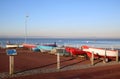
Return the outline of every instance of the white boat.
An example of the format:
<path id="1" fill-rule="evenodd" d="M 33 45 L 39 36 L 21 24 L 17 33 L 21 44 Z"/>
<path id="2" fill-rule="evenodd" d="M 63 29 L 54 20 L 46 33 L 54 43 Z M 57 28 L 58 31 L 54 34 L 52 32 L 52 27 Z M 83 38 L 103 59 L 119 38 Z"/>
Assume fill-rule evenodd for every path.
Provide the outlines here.
<path id="1" fill-rule="evenodd" d="M 7 43 L 6 48 L 12 48 L 23 47 L 23 45 L 21 44 L 8 44 Z"/>
<path id="2" fill-rule="evenodd" d="M 6 48 L 16 48 L 20 46 L 17 44 L 8 44 L 7 43 Z"/>
<path id="3" fill-rule="evenodd" d="M 91 58 L 93 52 L 94 54 L 94 56 L 97 57 L 105 57 L 111 59 L 112 58 L 116 58 L 114 57 L 119 56 L 120 58 L 120 52 L 117 51 L 119 50 L 109 50 L 102 48 L 98 48 L 86 46 L 82 46 L 82 50 L 85 51 L 86 51 L 88 57 Z"/>

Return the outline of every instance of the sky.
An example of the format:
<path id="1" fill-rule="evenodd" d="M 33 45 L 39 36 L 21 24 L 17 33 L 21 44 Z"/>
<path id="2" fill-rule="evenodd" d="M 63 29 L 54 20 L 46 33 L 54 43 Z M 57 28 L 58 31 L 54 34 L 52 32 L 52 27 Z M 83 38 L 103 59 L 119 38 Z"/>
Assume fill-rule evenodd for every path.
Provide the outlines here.
<path id="1" fill-rule="evenodd" d="M 63 38 L 109 38 L 120 38 L 120 0 L 0 0 L 0 37 L 26 37 L 24 36 L 31 37 L 50 37 L 54 38 L 58 37 Z M 26 19 L 26 16 L 30 16 L 28 17 Z"/>

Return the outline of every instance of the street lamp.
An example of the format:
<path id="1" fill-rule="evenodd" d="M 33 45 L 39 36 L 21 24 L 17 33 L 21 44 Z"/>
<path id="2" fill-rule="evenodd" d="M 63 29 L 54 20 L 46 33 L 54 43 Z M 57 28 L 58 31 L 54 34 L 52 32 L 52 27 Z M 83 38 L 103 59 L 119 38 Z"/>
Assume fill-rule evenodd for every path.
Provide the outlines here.
<path id="1" fill-rule="evenodd" d="M 25 44 L 27 41 L 27 20 L 29 16 L 26 16 L 25 21 Z"/>

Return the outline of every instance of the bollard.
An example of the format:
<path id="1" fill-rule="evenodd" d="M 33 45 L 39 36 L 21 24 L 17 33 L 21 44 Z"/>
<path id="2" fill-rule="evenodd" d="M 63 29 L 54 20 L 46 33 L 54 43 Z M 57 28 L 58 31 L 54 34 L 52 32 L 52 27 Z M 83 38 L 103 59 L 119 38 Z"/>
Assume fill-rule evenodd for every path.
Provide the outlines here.
<path id="1" fill-rule="evenodd" d="M 57 53 L 57 69 L 60 69 L 60 55 L 61 54 Z"/>

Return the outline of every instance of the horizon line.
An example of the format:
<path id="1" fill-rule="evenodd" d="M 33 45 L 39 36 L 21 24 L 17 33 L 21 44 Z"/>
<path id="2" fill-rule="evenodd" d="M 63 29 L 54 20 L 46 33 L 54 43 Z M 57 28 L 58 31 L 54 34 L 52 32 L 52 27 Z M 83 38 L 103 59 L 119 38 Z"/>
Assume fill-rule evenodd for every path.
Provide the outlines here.
<path id="1" fill-rule="evenodd" d="M 45 36 L 29 36 L 26 38 L 30 39 L 28 38 L 54 38 L 52 39 L 57 38 L 62 38 L 65 39 L 63 38 L 68 39 L 66 38 L 71 39 L 120 39 L 120 38 L 112 37 L 57 37 Z M 25 36 L 0 36 L 0 38 L 25 38 Z"/>

